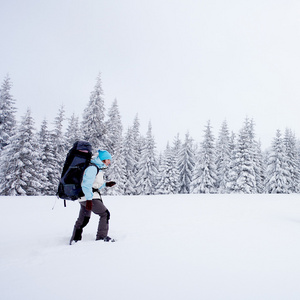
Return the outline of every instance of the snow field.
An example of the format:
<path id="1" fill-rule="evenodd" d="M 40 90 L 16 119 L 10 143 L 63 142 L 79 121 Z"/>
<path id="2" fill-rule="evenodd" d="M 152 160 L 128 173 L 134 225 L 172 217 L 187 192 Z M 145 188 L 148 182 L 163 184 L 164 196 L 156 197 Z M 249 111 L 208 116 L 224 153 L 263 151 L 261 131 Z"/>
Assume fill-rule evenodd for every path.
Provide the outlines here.
<path id="1" fill-rule="evenodd" d="M 149 300 L 156 299 L 190 299 L 224 299 L 228 300 L 243 299 L 300 299 L 299 281 L 300 277 L 300 195 L 205 195 L 187 195 L 104 197 L 104 202 L 111 212 L 110 235 L 119 241 L 115 243 L 94 242 L 98 218 L 94 214 L 84 232 L 83 241 L 69 247 L 68 243 L 79 209 L 79 203 L 67 202 L 67 208 L 63 207 L 62 201 L 58 199 L 53 211 L 55 197 L 0 197 L 0 281 L 1 299 L 39 299 L 48 300 L 107 299 Z"/>

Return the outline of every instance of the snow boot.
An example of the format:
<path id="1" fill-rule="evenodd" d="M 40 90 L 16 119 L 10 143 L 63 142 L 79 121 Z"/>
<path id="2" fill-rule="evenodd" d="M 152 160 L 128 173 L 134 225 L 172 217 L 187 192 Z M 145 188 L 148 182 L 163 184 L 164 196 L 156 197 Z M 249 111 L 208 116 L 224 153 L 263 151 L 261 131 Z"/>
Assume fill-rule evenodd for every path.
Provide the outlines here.
<path id="1" fill-rule="evenodd" d="M 69 243 L 71 246 L 74 241 L 76 243 L 82 239 L 82 235 L 83 229 L 79 228 L 79 229 L 74 228 L 74 231 Z"/>
<path id="2" fill-rule="evenodd" d="M 105 242 L 115 242 L 116 240 L 108 236 L 107 236 L 103 238 L 98 238 L 95 240 L 103 240 Z"/>

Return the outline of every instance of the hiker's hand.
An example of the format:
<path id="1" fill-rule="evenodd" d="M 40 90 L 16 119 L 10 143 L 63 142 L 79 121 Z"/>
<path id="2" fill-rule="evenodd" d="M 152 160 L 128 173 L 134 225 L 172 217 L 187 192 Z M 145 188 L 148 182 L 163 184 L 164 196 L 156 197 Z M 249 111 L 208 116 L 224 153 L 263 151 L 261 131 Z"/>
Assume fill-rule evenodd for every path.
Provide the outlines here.
<path id="1" fill-rule="evenodd" d="M 106 182 L 106 185 L 107 187 L 111 187 L 115 185 L 117 183 L 113 181 L 109 181 L 111 182 Z"/>
<path id="2" fill-rule="evenodd" d="M 88 210 L 92 210 L 92 200 L 87 200 L 86 203 L 86 209 Z"/>

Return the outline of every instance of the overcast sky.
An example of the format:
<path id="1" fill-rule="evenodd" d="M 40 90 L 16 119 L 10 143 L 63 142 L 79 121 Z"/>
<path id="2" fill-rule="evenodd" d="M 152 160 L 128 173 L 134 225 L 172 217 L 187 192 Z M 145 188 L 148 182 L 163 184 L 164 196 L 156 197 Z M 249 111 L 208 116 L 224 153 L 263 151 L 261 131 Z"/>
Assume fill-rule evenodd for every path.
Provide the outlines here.
<path id="1" fill-rule="evenodd" d="M 0 81 L 9 73 L 13 84 L 12 93 L 17 102 L 18 114 L 23 115 L 29 106 L 38 128 L 42 119 L 47 118 L 51 123 L 62 103 L 70 116 L 73 112 L 81 117 L 100 71 L 105 102 L 107 111 L 115 97 L 118 101 L 125 131 L 132 123 L 135 115 L 139 114 L 142 135 L 146 133 L 148 122 L 152 122 L 154 136 L 159 148 L 166 145 L 168 139 L 171 143 L 178 132 L 183 139 L 187 130 L 196 141 L 202 141 L 204 127 L 209 119 L 217 137 L 222 122 L 226 119 L 230 129 L 237 133 L 242 126 L 246 117 L 253 118 L 256 124 L 256 135 L 262 142 L 263 148 L 269 146 L 277 129 L 291 128 L 299 139 L 300 59 L 300 0 L 294 0 L 145 0 L 25 0 L 0 0 Z"/>

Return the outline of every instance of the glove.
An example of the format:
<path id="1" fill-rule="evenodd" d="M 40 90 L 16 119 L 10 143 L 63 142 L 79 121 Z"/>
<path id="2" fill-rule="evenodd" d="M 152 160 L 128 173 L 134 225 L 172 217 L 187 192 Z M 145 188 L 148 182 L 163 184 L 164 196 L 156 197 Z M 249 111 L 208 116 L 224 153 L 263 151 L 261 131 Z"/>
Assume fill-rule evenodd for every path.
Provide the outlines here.
<path id="1" fill-rule="evenodd" d="M 86 203 L 86 209 L 90 211 L 91 209 L 92 211 L 92 200 L 87 200 Z"/>
<path id="2" fill-rule="evenodd" d="M 111 187 L 115 185 L 117 183 L 113 181 L 109 181 L 111 182 L 106 182 L 106 185 L 107 187 Z"/>

